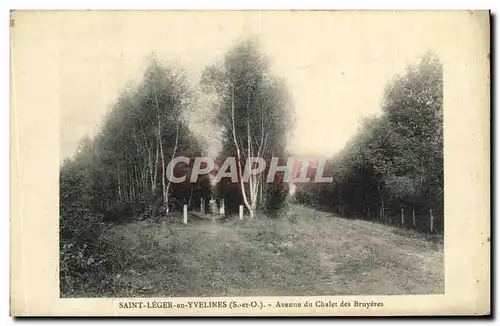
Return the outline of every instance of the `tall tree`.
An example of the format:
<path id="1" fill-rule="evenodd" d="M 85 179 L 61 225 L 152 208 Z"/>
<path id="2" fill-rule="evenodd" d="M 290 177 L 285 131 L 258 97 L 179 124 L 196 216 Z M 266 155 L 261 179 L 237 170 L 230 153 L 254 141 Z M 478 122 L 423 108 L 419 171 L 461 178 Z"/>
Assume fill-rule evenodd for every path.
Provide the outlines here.
<path id="1" fill-rule="evenodd" d="M 437 227 L 443 227 L 443 106 L 442 65 L 434 54 L 429 53 L 420 58 L 418 63 L 409 67 L 403 75 L 394 77 L 385 90 L 383 99 L 381 116 L 364 120 L 361 130 L 329 164 L 334 177 L 334 183 L 326 187 L 315 186 L 316 198 L 321 206 L 336 206 L 338 214 L 372 219 L 376 218 L 385 222 L 406 224 L 404 217 L 405 210 L 411 209 L 413 226 L 419 224 L 427 230 L 434 224 L 433 215 L 439 216 Z M 312 197 L 299 193 L 298 197 L 304 199 Z M 301 191 L 312 192 L 311 188 L 301 187 Z M 419 216 L 419 221 L 415 219 L 415 210 Z"/>
<path id="2" fill-rule="evenodd" d="M 249 212 L 252 219 L 265 187 L 262 175 L 251 175 L 246 182 L 243 177 L 245 165 L 250 157 L 260 157 L 283 156 L 285 152 L 286 140 L 286 132 L 290 129 L 291 119 L 291 104 L 283 81 L 271 75 L 269 59 L 260 51 L 260 45 L 254 38 L 238 42 L 226 55 L 223 60 L 207 67 L 203 73 L 201 83 L 204 90 L 208 93 L 213 93 L 218 97 L 215 106 L 218 124 L 223 128 L 222 157 L 236 156 L 238 179 L 239 187 L 243 202 Z"/>
<path id="3" fill-rule="evenodd" d="M 178 67 L 152 60 L 138 85 L 129 85 L 121 94 L 106 116 L 100 132 L 90 141 L 94 163 L 92 168 L 94 179 L 92 184 L 93 194 L 93 209 L 107 214 L 114 211 L 115 218 L 133 210 L 137 213 L 144 209 L 144 205 L 149 205 L 160 200 L 164 213 L 168 215 L 171 205 L 172 186 L 166 174 L 166 167 L 172 158 L 178 154 L 181 149 L 185 152 L 201 152 L 201 145 L 189 129 L 186 117 L 196 100 L 194 93 L 188 83 L 186 73 Z"/>

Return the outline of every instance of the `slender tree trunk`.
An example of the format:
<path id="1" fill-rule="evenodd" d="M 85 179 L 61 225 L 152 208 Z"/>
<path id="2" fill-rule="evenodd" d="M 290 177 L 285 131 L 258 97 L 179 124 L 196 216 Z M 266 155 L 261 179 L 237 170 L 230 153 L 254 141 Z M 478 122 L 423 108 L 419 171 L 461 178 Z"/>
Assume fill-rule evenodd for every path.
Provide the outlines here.
<path id="1" fill-rule="evenodd" d="M 159 156 L 159 145 L 161 141 L 162 140 L 157 140 L 156 147 L 156 153 L 155 160 L 153 177 L 152 190 L 152 191 L 154 195 L 156 191 L 157 181 L 157 177 L 158 173 L 157 168 L 158 170 Z"/>
<path id="2" fill-rule="evenodd" d="M 163 144 L 161 132 L 161 122 L 159 105 L 158 101 L 156 88 L 154 80 L 153 79 L 153 84 L 155 101 L 156 105 L 157 113 L 157 143 L 158 141 L 160 151 L 162 167 L 162 188 L 163 200 L 165 207 L 165 217 L 167 217 L 169 212 L 169 208 L 165 181 L 165 160 L 163 148 Z"/>
<path id="3" fill-rule="evenodd" d="M 260 193 L 259 198 L 259 205 L 261 206 L 263 202 L 263 186 L 264 182 L 261 180 L 259 189 Z"/>
<path id="4" fill-rule="evenodd" d="M 117 166 L 117 171 L 116 169 L 117 175 L 117 184 L 118 190 L 119 200 L 122 201 L 122 194 L 120 180 L 120 172 L 118 164 Z"/>
<path id="5" fill-rule="evenodd" d="M 430 221 L 430 233 L 433 233 L 434 227 L 434 219 L 432 211 L 432 209 L 429 209 Z"/>
<path id="6" fill-rule="evenodd" d="M 256 176 L 252 174 L 249 177 L 249 182 L 250 202 L 249 213 L 250 219 L 254 219 L 255 210 L 256 210 L 258 191 L 257 193 L 258 188 L 257 180 Z M 247 102 L 247 146 L 248 158 L 252 157 L 254 153 L 253 154 L 252 141 L 252 135 L 250 129 L 249 107 L 250 101 L 250 94 L 249 94 Z M 253 166 L 249 166 L 248 169 L 251 170 Z"/>
<path id="7" fill-rule="evenodd" d="M 152 194 L 153 192 L 154 194 L 154 186 L 153 169 L 152 156 L 151 152 L 151 148 L 148 146 L 146 146 L 148 154 L 148 162 L 147 166 L 149 173 L 149 180 L 151 184 L 150 190 Z"/>
<path id="8" fill-rule="evenodd" d="M 169 207 L 168 209 L 169 201 L 169 191 L 171 183 L 169 179 L 165 190 L 165 178 L 163 178 L 164 194 L 165 201 L 166 205 L 166 215 L 170 214 L 169 213 Z M 179 131 L 179 121 L 177 122 L 176 131 L 176 137 L 174 147 L 172 154 L 172 159 L 174 158 L 177 150 L 178 145 Z M 165 167 L 163 167 L 163 171 L 165 172 Z M 163 156 L 163 150 L 162 152 L 162 158 Z"/>
<path id="9" fill-rule="evenodd" d="M 125 184 L 126 202 L 129 203 L 131 202 L 130 185 L 130 180 L 128 168 L 126 168 L 125 171 L 125 177 L 124 175 Z"/>
<path id="10" fill-rule="evenodd" d="M 234 94 L 234 84 L 233 86 L 232 98 L 231 105 L 231 122 L 230 126 L 232 133 L 233 137 L 233 141 L 235 145 L 237 153 L 238 168 L 237 169 L 241 192 L 243 197 L 244 203 L 248 210 L 251 211 L 251 208 L 249 202 L 247 198 L 246 191 L 244 185 L 242 173 L 243 173 L 241 165 L 241 158 L 242 160 L 240 148 L 236 135 L 235 122 L 235 117 Z"/>
<path id="11" fill-rule="evenodd" d="M 127 167 L 124 167 L 124 168 L 121 173 L 121 179 L 122 191 L 124 195 L 124 199 L 128 204 L 129 200 L 129 187 L 128 176 Z"/>
<path id="12" fill-rule="evenodd" d="M 137 167 L 140 165 L 138 158 L 142 157 L 143 151 L 143 149 L 139 141 L 135 127 L 136 126 L 132 126 L 132 137 L 134 141 L 136 149 L 137 157 L 137 158 L 133 160 L 132 173 L 131 177 L 132 189 L 132 200 L 133 202 L 137 201 L 138 194 L 137 193 L 141 188 L 141 184 L 139 176 L 139 170 L 141 170 Z"/>
<path id="13" fill-rule="evenodd" d="M 380 210 L 380 217 L 382 221 L 385 221 L 385 209 L 384 202 L 380 187 L 380 185 L 377 181 L 377 187 L 379 195 L 381 207 Z"/>
<path id="14" fill-rule="evenodd" d="M 412 215 L 413 227 L 416 229 L 417 228 L 416 225 L 415 213 L 415 209 L 413 207 L 412 211 Z"/>
<path id="15" fill-rule="evenodd" d="M 404 226 L 404 208 L 401 208 L 401 225 Z"/>
<path id="16" fill-rule="evenodd" d="M 250 203 L 250 207 L 249 211 L 250 219 L 253 219 L 256 201 L 255 200 L 254 184 L 253 175 L 249 175 L 249 181 Z M 247 148 L 248 154 L 247 159 L 251 157 L 252 157 L 251 142 L 251 137 L 249 124 L 248 109 L 247 110 Z M 249 170 L 253 167 L 247 167 Z"/>
<path id="17" fill-rule="evenodd" d="M 162 175 L 161 179 L 162 183 L 162 190 L 163 202 L 165 206 L 165 217 L 167 217 L 169 213 L 168 200 L 166 194 L 165 172 L 165 160 L 162 141 L 161 139 L 160 126 L 160 121 L 158 116 L 158 138 L 160 149 L 161 164 L 162 168 Z"/>
<path id="18" fill-rule="evenodd" d="M 125 171 L 125 192 L 127 195 L 127 203 L 128 203 L 132 202 L 130 192 L 130 177 L 128 172 L 128 168 L 126 168 Z"/>
<path id="19" fill-rule="evenodd" d="M 136 165 L 135 172 L 135 178 L 136 178 L 135 182 L 136 200 L 140 200 L 141 199 L 142 191 L 141 192 L 142 185 L 142 181 L 140 173 L 140 168 L 137 166 Z"/>
<path id="20" fill-rule="evenodd" d="M 139 175 L 138 166 L 138 164 L 134 164 L 132 178 L 133 183 L 134 187 L 134 197 L 136 201 L 138 200 L 140 196 L 141 182 Z"/>
<path id="21" fill-rule="evenodd" d="M 142 169 L 140 171 L 141 189 L 142 194 L 141 197 L 141 198 L 145 199 L 147 194 L 149 190 L 148 179 L 148 167 L 147 165 Z"/>
<path id="22" fill-rule="evenodd" d="M 136 196 L 135 181 L 134 170 L 132 170 L 132 173 L 130 177 L 131 181 L 130 180 L 131 186 L 131 202 L 134 203 L 136 202 Z"/>
<path id="23" fill-rule="evenodd" d="M 132 177 L 128 169 L 127 170 L 127 180 L 128 186 L 127 184 L 128 196 L 128 202 L 131 203 L 132 201 Z"/>

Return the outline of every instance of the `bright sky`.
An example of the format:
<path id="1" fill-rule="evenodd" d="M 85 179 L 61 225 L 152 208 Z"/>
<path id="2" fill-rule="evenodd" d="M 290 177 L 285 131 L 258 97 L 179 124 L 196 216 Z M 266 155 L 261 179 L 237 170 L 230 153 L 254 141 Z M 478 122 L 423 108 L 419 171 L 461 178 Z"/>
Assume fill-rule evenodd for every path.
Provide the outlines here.
<path id="1" fill-rule="evenodd" d="M 203 13 L 185 12 L 170 13 L 162 12 L 93 12 L 53 13 L 45 27 L 53 35 L 59 56 L 53 60 L 58 60 L 61 122 L 61 157 L 72 156 L 82 136 L 96 133 L 106 111 L 127 83 L 139 81 L 148 57 L 153 51 L 160 60 L 180 62 L 188 71 L 194 85 L 198 82 L 203 68 L 221 57 L 240 36 L 251 35 L 258 36 L 267 55 L 271 57 L 275 74 L 285 78 L 293 98 L 296 114 L 296 130 L 290 137 L 289 147 L 296 154 L 332 154 L 342 149 L 346 142 L 357 130 L 360 118 L 379 113 L 383 89 L 392 76 L 403 71 L 404 67 L 430 49 L 439 54 L 439 37 L 435 37 L 440 25 L 439 16 L 431 13 L 425 16 L 402 12 L 225 12 L 207 12 Z M 214 129 L 201 115 L 193 127 L 208 136 Z"/>

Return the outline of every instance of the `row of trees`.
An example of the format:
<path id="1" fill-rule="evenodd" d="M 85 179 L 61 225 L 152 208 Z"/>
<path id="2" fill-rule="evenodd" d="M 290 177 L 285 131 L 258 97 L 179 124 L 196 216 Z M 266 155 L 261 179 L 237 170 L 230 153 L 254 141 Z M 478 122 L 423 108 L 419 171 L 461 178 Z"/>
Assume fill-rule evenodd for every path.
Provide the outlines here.
<path id="1" fill-rule="evenodd" d="M 196 90 L 189 83 L 185 72 L 177 66 L 162 64 L 153 59 L 139 84 L 125 89 L 107 115 L 100 132 L 93 139 L 85 138 L 74 157 L 63 162 L 60 175 L 61 241 L 85 241 L 84 228 L 94 240 L 98 224 L 107 220 L 116 222 L 149 217 L 168 218 L 170 212 L 186 204 L 197 208 L 204 197 L 206 206 L 210 197 L 225 200 L 227 213 L 237 212 L 238 206 L 243 203 L 251 219 L 261 210 L 270 216 L 283 212 L 287 202 L 288 184 L 281 182 L 278 174 L 272 184 L 264 181 L 272 157 L 281 157 L 280 165 L 286 164 L 286 135 L 292 126 L 293 112 L 285 83 L 271 74 L 269 59 L 264 56 L 256 40 L 246 40 L 236 44 L 220 61 L 206 67 L 202 75 L 201 90 L 211 95 L 214 123 L 222 132 L 222 149 L 218 156 L 219 168 L 228 156 L 236 157 L 238 178 L 236 183 L 225 177 L 212 189 L 209 175 L 201 175 L 195 184 L 189 182 L 192 165 L 178 164 L 173 174 L 187 174 L 186 182 L 179 184 L 169 183 L 166 167 L 173 157 L 181 155 L 193 157 L 203 155 L 203 145 L 189 128 L 187 117 L 200 102 Z M 331 159 L 326 169 L 334 180 L 332 184 L 298 184 L 296 199 L 301 202 L 332 211 L 342 216 L 360 218 L 410 226 L 425 230 L 439 231 L 443 229 L 443 185 L 442 66 L 435 56 L 428 54 L 402 76 L 398 76 L 386 87 L 381 116 L 364 121 L 362 128 L 341 153 Z M 243 182 L 243 169 L 249 157 L 263 157 L 268 163 L 264 173 L 249 178 L 248 182 Z"/>
<path id="2" fill-rule="evenodd" d="M 239 205 L 244 204 L 250 217 L 254 218 L 256 211 L 268 207 L 267 211 L 278 212 L 284 205 L 288 187 L 282 183 L 270 186 L 263 181 L 261 176 L 252 176 L 247 184 L 242 181 L 243 168 L 248 157 L 260 157 L 285 156 L 285 135 L 291 124 L 292 110 L 284 82 L 271 74 L 269 60 L 262 53 L 256 40 L 250 39 L 237 43 L 222 60 L 208 66 L 203 73 L 200 88 L 214 100 L 209 103 L 201 103 L 198 89 L 188 83 L 186 72 L 178 66 L 164 64 L 153 59 L 138 84 L 126 87 L 106 116 L 100 131 L 93 139 L 85 138 L 73 157 L 63 162 L 60 175 L 60 205 L 62 230 L 78 224 L 76 220 L 81 215 L 77 208 L 83 208 L 107 221 L 117 222 L 140 218 L 154 217 L 162 219 L 168 218 L 172 210 L 180 209 L 184 203 L 197 208 L 202 201 L 208 206 L 209 199 L 215 195 L 219 202 L 225 198 L 226 210 L 229 214 L 237 211 Z M 212 190 L 211 174 L 200 175 L 194 184 L 189 181 L 195 157 L 204 155 L 204 145 L 189 128 L 188 117 L 198 105 L 211 105 L 214 125 L 222 130 L 222 150 L 216 161 L 223 162 L 227 156 L 237 157 L 238 183 L 225 178 Z M 166 167 L 173 158 L 180 155 L 191 157 L 190 164 L 178 163 L 174 171 L 175 176 L 187 175 L 186 182 L 179 184 L 169 182 Z"/>
<path id="3" fill-rule="evenodd" d="M 280 157 L 279 165 L 285 165 L 290 154 L 286 150 L 286 136 L 293 124 L 293 108 L 284 81 L 272 75 L 269 60 L 262 52 L 257 41 L 250 39 L 238 43 L 219 61 L 207 66 L 202 75 L 200 89 L 190 84 L 185 71 L 179 67 L 152 60 L 139 83 L 125 88 L 109 111 L 98 134 L 92 138 L 83 139 L 75 155 L 62 163 L 60 173 L 61 291 L 69 293 L 73 287 L 99 280 L 104 262 L 116 263 L 99 234 L 107 222 L 120 222 L 147 218 L 168 219 L 185 204 L 198 208 L 203 201 L 207 207 L 210 197 L 225 201 L 227 214 L 237 213 L 239 205 L 244 205 L 251 219 L 261 212 L 270 217 L 285 213 L 289 189 L 287 183 L 281 182 L 283 174 L 276 174 L 273 184 L 265 181 L 272 157 Z M 380 117 L 367 119 L 358 133 L 341 153 L 330 159 L 325 171 L 334 178 L 330 184 L 299 184 L 295 196 L 299 202 L 331 211 L 339 215 L 410 226 L 423 230 L 443 231 L 443 186 L 442 67 L 436 57 L 429 54 L 402 76 L 397 76 L 386 89 Z M 213 122 L 215 128 L 220 128 L 222 149 L 217 158 L 218 165 L 215 170 L 229 168 L 222 163 L 228 157 L 236 157 L 237 183 L 225 177 L 213 187 L 210 173 L 199 176 L 195 183 L 189 182 L 195 156 L 205 156 L 203 143 L 190 128 L 188 117 L 198 105 L 211 105 Z M 268 166 L 260 175 L 252 175 L 244 182 L 244 167 L 250 157 L 263 157 Z M 173 172 L 175 176 L 187 175 L 185 183 L 170 183 L 166 166 L 175 156 L 191 157 L 190 164 L 177 164 Z M 200 102 L 199 91 L 206 93 L 212 100 L 209 104 Z"/>
<path id="4" fill-rule="evenodd" d="M 103 270 L 115 268 L 120 262 L 113 260 L 115 248 L 103 239 L 101 231 L 110 222 L 122 222 L 142 219 L 169 220 L 186 203 L 191 209 L 199 209 L 202 202 L 208 210 L 209 199 L 215 195 L 218 201 L 225 200 L 227 215 L 237 212 L 239 205 L 244 204 L 250 217 L 254 217 L 257 211 L 265 208 L 268 214 L 282 211 L 288 191 L 283 182 L 268 186 L 260 176 L 251 177 L 247 184 L 241 180 L 247 157 L 285 155 L 285 135 L 290 126 L 291 109 L 284 82 L 271 75 L 268 60 L 260 51 L 258 41 L 246 40 L 236 44 L 221 61 L 209 66 L 204 70 L 200 88 L 190 84 L 185 71 L 177 66 L 165 64 L 153 58 L 139 83 L 126 87 L 107 114 L 97 136 L 83 139 L 75 155 L 62 163 L 60 171 L 60 234 L 61 292 L 69 294 L 90 283 L 99 288 L 106 279 Z M 197 177 L 195 184 L 190 182 L 195 157 L 205 156 L 203 143 L 190 128 L 188 121 L 199 105 L 212 105 L 212 116 L 203 117 L 214 122 L 214 127 L 222 129 L 222 150 L 217 160 L 222 163 L 227 156 L 237 157 L 238 183 L 225 178 L 212 189 L 212 176 L 221 166 L 212 172 Z M 190 164 L 177 163 L 173 172 L 176 177 L 187 176 L 184 183 L 170 183 L 168 176 L 167 166 L 175 156 L 191 157 Z M 210 95 L 214 99 L 210 104 L 200 101 L 200 90 Z"/>
<path id="5" fill-rule="evenodd" d="M 65 193 L 78 189 L 81 198 L 85 198 L 85 206 L 95 213 L 100 214 L 110 220 L 124 219 L 129 215 L 137 214 L 148 209 L 155 213 L 168 214 L 178 201 L 185 201 L 198 187 L 207 185 L 201 178 L 197 184 L 171 184 L 166 176 L 166 166 L 173 157 L 180 155 L 200 155 L 202 147 L 187 125 L 187 114 L 192 108 L 196 99 L 195 93 L 188 84 L 185 72 L 178 67 L 165 65 L 153 60 L 143 77 L 141 83 L 134 87 L 129 87 L 123 91 L 116 103 L 107 115 L 100 133 L 93 139 L 87 138 L 83 140 L 74 157 L 63 162 L 61 169 L 61 209 L 72 203 L 64 201 Z M 176 169 L 189 170 L 189 167 L 179 165 Z M 72 187 L 66 187 L 69 181 Z"/>
<path id="6" fill-rule="evenodd" d="M 110 222 L 120 222 L 151 218 L 164 220 L 172 216 L 171 212 L 185 203 L 199 207 L 200 199 L 210 197 L 211 187 L 207 175 L 200 176 L 194 185 L 189 182 L 192 165 L 177 164 L 174 175 L 188 174 L 188 181 L 180 184 L 168 182 L 166 167 L 172 158 L 182 155 L 192 157 L 202 155 L 202 144 L 188 127 L 187 119 L 197 100 L 197 93 L 188 82 L 186 73 L 178 67 L 161 63 L 153 59 L 137 85 L 127 87 L 121 94 L 106 116 L 100 131 L 93 139 L 87 138 L 83 139 L 75 155 L 61 164 L 60 175 L 60 280 L 61 294 L 70 295 L 83 291 L 81 287 L 101 288 L 105 286 L 112 287 L 113 282 L 109 280 L 107 270 L 120 269 L 119 262 L 114 257 L 118 249 L 101 236 L 103 228 Z"/>
<path id="7" fill-rule="evenodd" d="M 409 67 L 404 75 L 395 77 L 385 89 L 382 106 L 382 116 L 364 120 L 359 133 L 345 146 L 344 150 L 330 160 L 328 170 L 334 180 L 332 184 L 306 185 L 299 185 L 296 197 L 298 201 L 332 211 L 341 216 L 352 217 L 417 228 L 423 231 L 443 232 L 443 185 L 443 94 L 442 65 L 435 55 L 428 53 L 422 57 L 416 65 Z"/>

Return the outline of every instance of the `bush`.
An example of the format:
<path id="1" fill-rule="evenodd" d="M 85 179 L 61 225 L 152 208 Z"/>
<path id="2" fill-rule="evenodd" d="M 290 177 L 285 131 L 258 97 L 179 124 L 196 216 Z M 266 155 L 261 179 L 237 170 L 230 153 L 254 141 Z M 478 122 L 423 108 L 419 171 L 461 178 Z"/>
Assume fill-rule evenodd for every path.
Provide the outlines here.
<path id="1" fill-rule="evenodd" d="M 286 213 L 288 210 L 289 202 L 288 204 L 289 190 L 288 184 L 284 183 L 273 183 L 268 185 L 268 187 L 266 190 L 266 201 L 265 210 L 267 214 L 271 217 L 278 218 L 286 217 Z"/>

